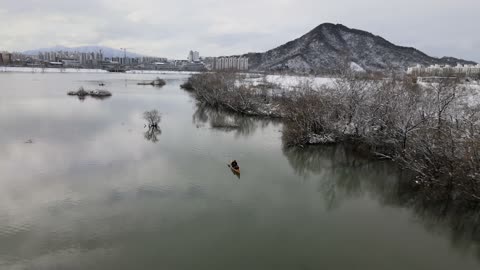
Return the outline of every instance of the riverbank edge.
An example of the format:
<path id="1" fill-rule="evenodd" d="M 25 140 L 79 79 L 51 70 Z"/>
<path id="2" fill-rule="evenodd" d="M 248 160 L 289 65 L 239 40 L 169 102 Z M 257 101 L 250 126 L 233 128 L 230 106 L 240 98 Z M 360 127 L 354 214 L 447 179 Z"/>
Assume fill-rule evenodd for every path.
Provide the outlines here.
<path id="1" fill-rule="evenodd" d="M 453 182 L 469 181 L 465 179 L 456 179 L 451 177 L 446 184 L 434 185 L 440 181 L 412 168 L 409 163 L 416 162 L 404 157 L 403 153 L 399 153 L 397 146 L 386 141 L 379 141 L 373 142 L 365 138 L 351 134 L 340 134 L 334 130 L 326 130 L 320 134 L 315 133 L 303 134 L 298 141 L 292 144 L 283 142 L 286 147 L 298 147 L 302 148 L 311 145 L 343 144 L 351 149 L 369 159 L 386 160 L 390 160 L 412 175 L 411 184 L 422 188 L 428 193 L 431 189 L 432 199 L 434 200 L 439 197 L 445 197 L 447 193 L 449 198 L 458 199 L 469 203 L 480 204 L 480 196 L 476 191 L 472 191 L 472 194 L 462 194 L 466 191 L 460 190 L 455 190 Z M 219 91 L 220 95 L 228 99 L 218 98 L 213 100 L 202 94 L 192 75 L 185 83 L 181 85 L 181 88 L 191 93 L 199 103 L 251 117 L 255 117 L 277 119 L 284 123 L 283 138 L 286 134 L 285 127 L 290 121 L 282 110 L 283 102 L 289 98 L 284 96 L 277 99 L 274 98 L 264 102 L 259 100 L 257 96 L 248 102 L 250 106 L 236 106 L 227 100 L 238 98 L 242 100 L 249 97 L 242 97 L 242 92 L 247 92 L 251 90 L 247 87 L 241 86 L 234 86 L 236 91 L 228 91 L 220 85 L 209 87 L 207 81 L 207 88 L 202 90 L 213 91 Z"/>

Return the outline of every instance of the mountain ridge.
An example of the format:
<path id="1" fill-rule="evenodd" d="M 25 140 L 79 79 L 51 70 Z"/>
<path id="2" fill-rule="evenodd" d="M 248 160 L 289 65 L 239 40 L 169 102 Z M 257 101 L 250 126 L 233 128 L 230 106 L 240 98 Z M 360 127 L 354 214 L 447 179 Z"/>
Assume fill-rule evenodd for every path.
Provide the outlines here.
<path id="1" fill-rule="evenodd" d="M 302 36 L 277 47 L 262 53 L 249 53 L 242 55 L 249 58 L 249 68 L 254 71 L 267 71 L 284 70 L 296 72 L 327 72 L 337 69 L 347 61 L 367 71 L 382 71 L 390 69 L 398 71 L 405 71 L 409 67 L 417 65 L 446 64 L 453 65 L 457 63 L 466 64 L 476 64 L 475 62 L 449 57 L 435 58 L 413 47 L 398 46 L 382 37 L 363 30 L 349 28 L 343 24 L 323 23 Z"/>

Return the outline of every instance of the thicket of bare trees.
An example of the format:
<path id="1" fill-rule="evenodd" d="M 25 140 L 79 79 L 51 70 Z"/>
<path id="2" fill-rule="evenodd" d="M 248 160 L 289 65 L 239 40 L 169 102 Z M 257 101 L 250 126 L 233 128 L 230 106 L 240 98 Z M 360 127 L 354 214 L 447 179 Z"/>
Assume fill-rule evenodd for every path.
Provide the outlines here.
<path id="1" fill-rule="evenodd" d="M 271 100 L 266 93 L 265 86 L 253 87 L 252 85 L 245 83 L 245 76 L 232 72 L 218 72 L 214 73 L 205 73 L 193 75 L 190 79 L 181 86 L 185 89 L 193 92 L 198 100 L 208 105 L 215 107 L 223 108 L 231 111 L 248 115 L 278 117 L 278 107 L 272 107 Z"/>
<path id="2" fill-rule="evenodd" d="M 269 116 L 270 111 L 264 108 L 279 108 L 274 113 L 284 119 L 283 139 L 287 146 L 302 146 L 308 144 L 343 142 L 350 142 L 361 146 L 378 157 L 391 159 L 397 161 L 404 167 L 414 172 L 416 176 L 415 182 L 426 190 L 436 190 L 428 196 L 446 195 L 480 201 L 480 109 L 478 105 L 468 104 L 469 90 L 455 81 L 447 79 L 431 84 L 417 84 L 410 77 L 398 77 L 394 74 L 383 78 L 357 74 L 345 68 L 331 84 L 315 87 L 307 83 L 302 84 L 293 91 L 277 96 L 266 97 L 258 87 L 240 83 L 237 75 L 230 73 L 207 73 L 193 76 L 189 81 L 192 90 L 198 99 L 206 104 L 242 113 Z"/>
<path id="3" fill-rule="evenodd" d="M 333 87 L 316 89 L 309 87 L 290 94 L 283 102 L 283 111 L 287 119 L 284 132 L 285 142 L 290 145 L 301 145 L 320 142 L 347 141 L 366 146 L 370 152 L 380 157 L 399 161 L 402 165 L 415 173 L 417 184 L 426 187 L 435 187 L 439 193 L 431 193 L 431 197 L 444 192 L 467 199 L 480 200 L 480 107 L 467 105 L 469 90 L 451 80 L 445 80 L 427 85 L 416 85 L 409 77 L 398 78 L 393 75 L 385 79 L 359 78 L 347 71 L 336 80 Z"/>

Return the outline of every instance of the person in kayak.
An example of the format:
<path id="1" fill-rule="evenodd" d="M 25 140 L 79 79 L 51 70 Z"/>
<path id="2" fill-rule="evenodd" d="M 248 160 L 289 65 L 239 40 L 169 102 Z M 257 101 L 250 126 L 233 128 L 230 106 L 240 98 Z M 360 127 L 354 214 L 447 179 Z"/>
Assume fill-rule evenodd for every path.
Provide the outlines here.
<path id="1" fill-rule="evenodd" d="M 235 169 L 239 169 L 239 168 L 238 164 L 236 160 L 233 160 L 231 163 L 231 167 Z"/>

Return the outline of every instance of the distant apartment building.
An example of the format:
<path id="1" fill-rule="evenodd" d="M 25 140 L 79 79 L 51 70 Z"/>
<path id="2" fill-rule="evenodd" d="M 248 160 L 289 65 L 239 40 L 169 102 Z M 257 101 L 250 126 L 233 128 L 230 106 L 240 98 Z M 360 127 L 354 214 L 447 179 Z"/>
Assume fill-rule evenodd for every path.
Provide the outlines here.
<path id="1" fill-rule="evenodd" d="M 200 61 L 200 55 L 198 51 L 190 51 L 188 56 L 188 60 L 191 62 L 196 62 Z"/>
<path id="2" fill-rule="evenodd" d="M 12 64 L 13 61 L 12 54 L 8 52 L 0 52 L 1 60 L 0 64 L 7 65 Z"/>
<path id="3" fill-rule="evenodd" d="M 38 54 L 38 58 L 43 61 L 48 62 L 56 61 L 57 59 L 57 53 L 55 52 L 41 52 Z"/>
<path id="4" fill-rule="evenodd" d="M 160 67 L 166 69 L 174 66 L 168 64 L 168 59 L 160 57 L 129 57 L 119 56 L 106 58 L 101 50 L 88 52 L 68 51 L 43 51 L 34 56 L 32 55 L 25 55 L 21 53 L 12 53 L 0 51 L 0 65 L 28 65 L 32 66 L 36 65 L 41 66 L 57 66 L 83 68 L 103 68 L 115 65 L 122 65 L 134 67 L 142 69 L 157 69 Z M 199 52 L 193 55 L 196 60 Z M 188 62 L 194 64 L 202 64 L 199 62 Z"/>
<path id="5" fill-rule="evenodd" d="M 68 67 L 77 68 L 81 67 L 81 65 L 79 61 L 75 59 L 62 59 L 61 62 L 64 67 Z"/>
<path id="6" fill-rule="evenodd" d="M 104 57 L 103 58 L 103 54 L 102 52 L 98 52 L 96 53 L 95 54 L 95 59 L 98 61 L 103 61 Z"/>
<path id="7" fill-rule="evenodd" d="M 213 59 L 213 64 L 212 69 L 215 70 L 248 70 L 248 58 L 244 57 L 219 57 Z"/>
<path id="8" fill-rule="evenodd" d="M 79 57 L 79 61 L 81 65 L 86 65 L 87 63 L 88 57 L 87 53 L 84 52 L 80 54 Z"/>
<path id="9" fill-rule="evenodd" d="M 38 55 L 38 60 L 45 62 L 60 62 L 64 60 L 73 60 L 78 62 L 78 65 L 86 66 L 91 65 L 96 65 L 102 63 L 104 58 L 102 52 L 77 52 L 55 51 L 49 51 L 45 52 L 40 52 Z"/>
<path id="10" fill-rule="evenodd" d="M 167 62 L 167 58 L 157 57 L 150 57 L 146 56 L 144 57 L 140 57 L 138 58 L 138 62 L 144 64 L 152 64 L 160 62 L 164 62 L 163 63 Z"/>
<path id="11" fill-rule="evenodd" d="M 440 65 L 432 65 L 428 67 L 424 67 L 420 65 L 414 67 L 408 68 L 407 73 L 419 76 L 425 75 L 432 76 L 458 75 L 473 76 L 480 76 L 480 64 L 474 65 L 464 65 L 458 64 L 454 67 L 449 65 Z"/>

